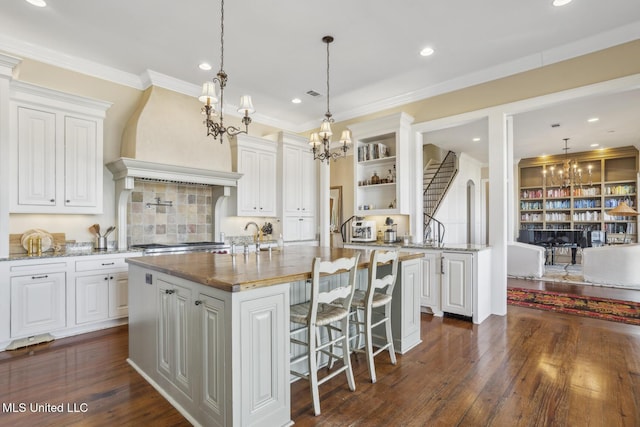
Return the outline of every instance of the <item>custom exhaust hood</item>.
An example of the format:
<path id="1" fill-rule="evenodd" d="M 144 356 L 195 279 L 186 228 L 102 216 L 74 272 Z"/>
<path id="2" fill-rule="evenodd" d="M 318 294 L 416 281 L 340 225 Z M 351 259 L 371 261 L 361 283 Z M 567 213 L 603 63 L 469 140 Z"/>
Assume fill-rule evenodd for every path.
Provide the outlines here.
<path id="1" fill-rule="evenodd" d="M 230 187 L 237 187 L 237 180 L 243 175 L 232 171 L 231 148 L 226 138 L 222 143 L 207 138 L 199 112 L 200 106 L 195 98 L 155 86 L 151 86 L 144 92 L 139 106 L 129 120 L 123 133 L 120 158 L 106 165 L 113 175 L 117 210 L 118 244 L 121 249 L 127 245 L 127 203 L 137 178 L 151 181 L 205 185 L 212 185 L 213 205 L 213 236 L 217 235 L 220 229 L 220 205 L 224 197 L 230 196 Z"/>

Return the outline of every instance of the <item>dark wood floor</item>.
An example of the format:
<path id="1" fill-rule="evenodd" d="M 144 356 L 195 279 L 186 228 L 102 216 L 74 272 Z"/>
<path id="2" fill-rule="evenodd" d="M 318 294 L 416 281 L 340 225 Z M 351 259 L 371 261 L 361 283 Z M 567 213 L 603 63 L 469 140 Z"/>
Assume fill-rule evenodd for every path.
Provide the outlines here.
<path id="1" fill-rule="evenodd" d="M 462 320 L 422 315 L 422 344 L 398 359 L 398 365 L 392 367 L 386 354 L 376 357 L 378 382 L 370 385 L 363 356 L 353 357 L 357 387 L 355 392 L 350 392 L 342 375 L 321 386 L 321 416 L 314 417 L 307 383 L 300 381 L 292 385 L 292 417 L 297 426 L 424 426 L 640 426 L 640 327 L 525 308 L 509 306 L 507 316 L 492 316 L 479 326 Z M 127 328 L 121 327 L 38 345 L 27 349 L 0 353 L 0 426 L 181 426 L 190 424 L 127 364 Z M 88 404 L 85 413 L 30 413 L 30 403 L 75 405 Z M 13 413 L 6 411 L 10 403 L 27 405 L 27 413 Z"/>

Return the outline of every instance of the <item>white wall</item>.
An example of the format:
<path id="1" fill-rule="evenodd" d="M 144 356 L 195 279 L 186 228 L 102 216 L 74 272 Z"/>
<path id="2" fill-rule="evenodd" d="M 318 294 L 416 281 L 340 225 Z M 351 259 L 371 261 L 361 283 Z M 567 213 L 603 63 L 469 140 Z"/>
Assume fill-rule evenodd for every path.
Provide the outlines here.
<path id="1" fill-rule="evenodd" d="M 481 207 L 480 199 L 481 177 L 482 164 L 478 161 L 464 153 L 458 154 L 458 172 L 451 186 L 436 215 L 435 218 L 443 223 L 445 227 L 445 234 L 443 242 L 446 244 L 462 244 L 467 242 L 467 184 L 469 180 L 473 181 L 475 185 L 475 205 L 472 209 L 476 212 L 475 219 L 475 235 L 473 241 L 476 243 L 481 242 L 481 215 L 479 215 Z"/>

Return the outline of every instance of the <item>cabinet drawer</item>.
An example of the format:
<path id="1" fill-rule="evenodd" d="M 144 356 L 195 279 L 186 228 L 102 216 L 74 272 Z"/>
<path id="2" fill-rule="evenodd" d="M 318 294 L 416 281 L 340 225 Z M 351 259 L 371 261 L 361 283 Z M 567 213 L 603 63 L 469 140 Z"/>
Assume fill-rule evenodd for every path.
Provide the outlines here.
<path id="1" fill-rule="evenodd" d="M 124 258 L 120 257 L 121 258 L 112 258 L 92 259 L 88 260 L 76 261 L 76 272 L 89 271 L 101 270 L 110 269 L 127 269 L 127 265 Z"/>
<path id="2" fill-rule="evenodd" d="M 33 263 L 29 263 L 18 265 L 13 265 L 9 268 L 11 272 L 25 272 L 28 274 L 42 272 L 50 272 L 65 271 L 67 267 L 67 262 L 57 262 L 55 263 L 45 263 L 39 264 Z"/>

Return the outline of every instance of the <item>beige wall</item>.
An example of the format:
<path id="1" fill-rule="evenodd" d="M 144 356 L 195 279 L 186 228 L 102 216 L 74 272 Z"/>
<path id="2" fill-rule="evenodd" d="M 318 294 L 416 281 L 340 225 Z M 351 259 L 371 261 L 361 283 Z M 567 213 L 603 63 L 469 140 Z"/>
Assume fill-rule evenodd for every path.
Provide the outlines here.
<path id="1" fill-rule="evenodd" d="M 334 134 L 338 134 L 352 123 L 369 120 L 402 111 L 414 117 L 414 124 L 420 123 L 499 105 L 544 95 L 636 74 L 640 74 L 640 40 L 627 43 L 572 59 L 500 79 L 462 89 L 354 119 L 336 123 L 333 128 Z M 332 177 L 330 185 L 343 185 L 343 194 L 348 191 L 353 199 L 353 164 L 351 156 L 348 161 L 338 160 L 345 163 L 341 168 L 351 168 L 351 172 L 341 169 L 340 177 Z M 345 206 L 345 219 L 353 214 L 353 202 Z M 332 162 L 332 175 L 334 167 Z"/>
<path id="2" fill-rule="evenodd" d="M 640 39 L 618 46 L 494 81 L 459 90 L 335 124 L 333 133 L 338 134 L 351 123 L 388 115 L 394 112 L 403 111 L 413 116 L 418 123 L 568 89 L 640 73 Z M 143 92 L 135 89 L 28 59 L 24 59 L 17 69 L 16 79 L 45 87 L 111 102 L 104 125 L 104 161 L 108 162 L 120 157 L 121 141 L 125 126 L 142 99 Z M 115 223 L 113 182 L 109 173 L 105 170 L 105 211 L 104 215 L 75 216 L 47 215 L 10 215 L 10 233 L 21 233 L 28 228 L 38 227 L 47 229 L 52 232 L 66 232 L 69 239 L 90 240 L 91 236 L 86 229 L 91 223 L 98 222 L 105 226 Z M 344 217 L 348 218 L 353 212 L 353 167 L 352 156 L 332 164 L 331 185 L 343 185 Z M 255 123 L 250 127 L 250 134 L 258 136 L 275 133 L 277 129 Z M 199 111 L 199 103 L 192 97 L 189 101 Z M 239 125 L 234 118 L 230 118 L 229 124 Z"/>

